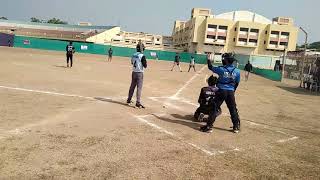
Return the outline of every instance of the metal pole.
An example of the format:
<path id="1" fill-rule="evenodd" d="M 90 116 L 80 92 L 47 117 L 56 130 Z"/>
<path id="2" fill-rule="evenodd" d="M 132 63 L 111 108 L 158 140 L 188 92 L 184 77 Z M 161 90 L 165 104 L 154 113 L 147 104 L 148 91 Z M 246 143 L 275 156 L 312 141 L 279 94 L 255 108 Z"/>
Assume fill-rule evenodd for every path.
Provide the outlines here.
<path id="1" fill-rule="evenodd" d="M 300 30 L 303 31 L 304 35 L 305 33 L 305 39 L 304 50 L 304 54 L 303 58 L 301 71 L 300 74 L 300 79 L 301 79 L 300 83 L 300 87 L 302 87 L 303 80 L 304 70 L 304 64 L 306 60 L 307 42 L 308 44 L 308 33 L 301 27 L 300 26 Z"/>
<path id="2" fill-rule="evenodd" d="M 287 49 L 284 49 L 283 60 L 282 73 L 281 82 L 283 82 L 285 71 L 286 59 L 287 53 Z"/>

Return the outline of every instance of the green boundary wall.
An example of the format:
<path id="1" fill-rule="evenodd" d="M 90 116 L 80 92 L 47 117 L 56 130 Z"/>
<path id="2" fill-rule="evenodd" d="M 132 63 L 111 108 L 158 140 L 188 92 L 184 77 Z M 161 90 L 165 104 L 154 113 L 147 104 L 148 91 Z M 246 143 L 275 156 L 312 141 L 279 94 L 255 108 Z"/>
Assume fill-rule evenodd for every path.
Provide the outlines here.
<path id="1" fill-rule="evenodd" d="M 270 63 L 270 58 L 262 56 L 262 59 L 259 59 L 259 56 L 257 56 L 241 55 L 238 54 L 234 57 L 238 60 L 239 64 L 239 68 L 243 70 L 245 65 L 248 61 L 253 62 L 251 61 L 258 62 L 261 64 L 265 62 L 268 63 Z M 268 79 L 275 81 L 281 81 L 282 77 L 282 76 L 281 72 L 275 71 L 269 69 L 265 69 L 254 67 L 253 69 L 253 73 L 254 73 Z M 252 62 L 253 66 L 258 66 L 257 63 L 253 63 Z M 259 62 L 260 61 L 262 62 Z"/>
<path id="2" fill-rule="evenodd" d="M 46 50 L 65 51 L 65 47 L 70 42 L 61 40 L 55 40 L 38 38 L 22 36 L 15 36 L 14 41 L 14 47 L 25 48 L 41 49 Z M 131 57 L 134 52 L 135 54 L 135 49 L 131 48 L 123 47 L 119 47 L 107 45 L 102 45 L 90 43 L 80 42 L 73 42 L 77 53 L 86 53 L 95 54 L 106 55 L 109 48 L 112 47 L 115 56 L 127 57 Z M 175 52 L 155 50 L 146 50 L 144 54 L 146 55 L 147 59 L 155 59 L 157 57 L 151 56 L 151 52 L 155 52 L 158 56 L 158 60 L 173 61 L 176 53 Z M 254 68 L 253 72 L 266 78 L 275 81 L 281 81 L 281 73 L 273 71 L 273 70 Z M 181 61 L 189 63 L 191 56 L 194 56 L 197 64 L 206 64 L 207 56 L 202 54 L 193 54 L 185 52 L 180 53 Z M 244 68 L 244 64 L 249 60 L 252 60 L 253 56 L 243 55 L 238 55 L 238 53 L 235 57 L 239 62 L 239 68 L 242 69 Z M 254 57 L 254 62 L 259 62 L 260 60 L 258 56 Z M 267 62 L 270 60 L 265 57 L 260 61 Z"/>
<path id="3" fill-rule="evenodd" d="M 41 49 L 46 50 L 65 51 L 65 46 L 69 43 L 68 41 L 37 38 L 32 37 L 20 36 L 15 36 L 14 43 L 14 47 L 25 48 Z M 130 57 L 136 52 L 135 49 L 126 47 L 121 47 L 106 45 L 102 45 L 90 43 L 80 42 L 73 42 L 74 47 L 75 45 L 76 52 L 81 53 L 86 53 L 95 54 L 106 55 L 109 48 L 112 47 L 114 54 L 112 55 L 117 56 L 126 57 Z M 155 50 L 146 50 L 144 53 L 147 59 L 156 59 L 156 57 L 150 55 L 153 51 L 158 55 L 158 59 L 160 60 L 173 61 L 176 54 L 175 52 Z M 180 53 L 181 61 L 184 62 L 190 62 L 191 56 L 194 56 L 196 60 L 196 63 L 201 64 L 206 64 L 206 55 L 198 54 L 193 54 L 184 52 Z"/>

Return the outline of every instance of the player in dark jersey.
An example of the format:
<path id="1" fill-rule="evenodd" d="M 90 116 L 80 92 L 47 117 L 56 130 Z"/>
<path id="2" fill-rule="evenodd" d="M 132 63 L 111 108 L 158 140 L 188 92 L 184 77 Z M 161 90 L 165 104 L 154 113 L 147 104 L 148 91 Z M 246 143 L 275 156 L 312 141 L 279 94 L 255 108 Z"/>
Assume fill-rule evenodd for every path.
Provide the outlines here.
<path id="1" fill-rule="evenodd" d="M 111 47 L 108 51 L 108 62 L 111 62 L 112 61 L 113 51 Z"/>
<path id="2" fill-rule="evenodd" d="M 198 102 L 200 105 L 200 106 L 196 111 L 194 114 L 194 116 L 195 120 L 199 122 L 203 122 L 204 120 L 205 115 L 209 115 L 211 111 L 213 111 L 215 108 L 218 112 L 217 115 L 218 117 L 221 113 L 221 108 L 219 107 L 215 107 L 215 105 L 214 100 L 219 89 L 216 85 L 218 81 L 218 78 L 213 76 L 210 76 L 207 81 L 208 82 L 208 86 L 202 88 L 199 97 Z"/>
<path id="3" fill-rule="evenodd" d="M 250 73 L 252 72 L 253 68 L 252 64 L 251 64 L 249 60 L 248 62 L 245 66 L 244 71 L 245 69 L 245 81 L 248 81 Z"/>
<path id="4" fill-rule="evenodd" d="M 177 65 L 181 73 L 182 71 L 180 65 L 180 57 L 179 53 L 176 53 L 176 54 L 173 66 L 171 70 L 172 72 L 174 68 L 176 65 Z"/>
<path id="5" fill-rule="evenodd" d="M 66 46 L 66 51 L 67 63 L 67 67 L 69 67 L 69 59 L 70 61 L 70 69 L 73 65 L 73 54 L 75 53 L 75 49 L 72 42 L 68 42 L 70 43 Z"/>

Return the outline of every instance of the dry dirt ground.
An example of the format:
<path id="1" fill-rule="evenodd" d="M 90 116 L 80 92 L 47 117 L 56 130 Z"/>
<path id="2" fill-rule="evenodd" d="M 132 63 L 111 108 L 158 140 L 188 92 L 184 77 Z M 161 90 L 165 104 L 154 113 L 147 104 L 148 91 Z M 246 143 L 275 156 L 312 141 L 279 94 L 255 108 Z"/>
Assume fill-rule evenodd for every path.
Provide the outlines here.
<path id="1" fill-rule="evenodd" d="M 225 104 L 223 108 L 224 114 L 218 118 L 213 134 L 205 134 L 198 131 L 199 123 L 192 122 L 192 115 L 195 109 L 200 88 L 205 85 L 205 79 L 210 73 L 205 66 L 197 65 L 198 73 L 186 72 L 188 64 L 181 64 L 185 72 L 170 72 L 172 62 L 149 61 L 149 67 L 145 74 L 143 93 L 143 102 L 148 109 L 142 110 L 125 106 L 131 76 L 129 59 L 115 57 L 112 63 L 106 62 L 106 57 L 96 55 L 76 54 L 74 66 L 71 70 L 66 68 L 64 52 L 57 52 L 22 49 L 0 48 L 0 179 L 220 179 L 319 179 L 320 166 L 320 96 L 296 88 L 298 82 L 282 84 L 270 81 L 258 76 L 252 75 L 249 82 L 242 82 L 237 93 L 237 101 L 241 119 L 242 130 L 240 134 L 233 134 L 230 130 L 231 122 Z"/>

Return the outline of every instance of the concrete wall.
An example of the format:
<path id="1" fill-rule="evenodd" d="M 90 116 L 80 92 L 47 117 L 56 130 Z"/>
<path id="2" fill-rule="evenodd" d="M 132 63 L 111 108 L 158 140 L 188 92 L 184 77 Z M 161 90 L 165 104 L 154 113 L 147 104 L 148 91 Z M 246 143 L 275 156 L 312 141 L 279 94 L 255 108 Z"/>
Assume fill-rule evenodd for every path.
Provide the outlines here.
<path id="1" fill-rule="evenodd" d="M 109 42 L 111 42 L 112 38 L 116 36 L 116 34 L 119 34 L 120 32 L 120 27 L 114 27 L 114 28 L 107 30 L 101 33 L 91 37 L 85 40 L 88 42 L 90 42 L 98 44 L 103 44 Z"/>

